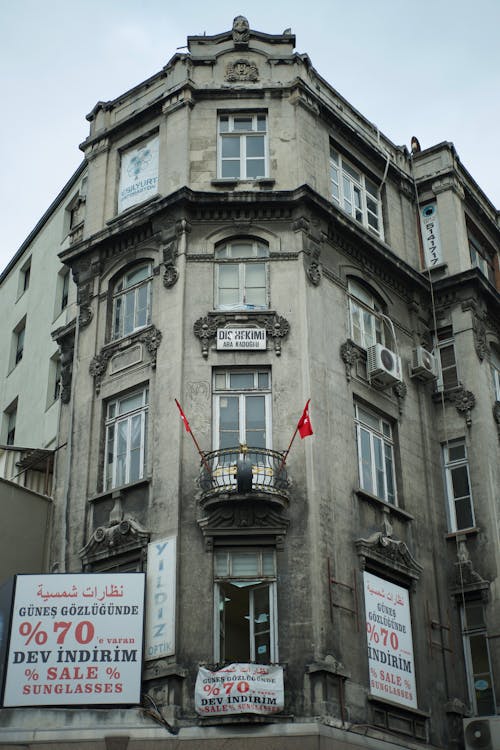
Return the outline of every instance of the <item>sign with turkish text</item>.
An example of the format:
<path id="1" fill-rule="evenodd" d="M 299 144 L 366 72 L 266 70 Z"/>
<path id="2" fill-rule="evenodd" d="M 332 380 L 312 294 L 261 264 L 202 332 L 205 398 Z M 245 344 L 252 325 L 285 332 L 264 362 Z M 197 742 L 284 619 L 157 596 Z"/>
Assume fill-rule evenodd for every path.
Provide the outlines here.
<path id="1" fill-rule="evenodd" d="M 28 706 L 110 704 L 134 704 L 140 701 L 143 636 L 145 577 L 144 573 L 101 574 L 18 575 L 16 581 L 3 706 Z"/>
<path id="2" fill-rule="evenodd" d="M 420 217 L 421 231 L 424 251 L 425 265 L 427 268 L 431 268 L 442 263 L 442 251 L 440 235 L 439 222 L 437 211 L 437 204 L 435 201 L 425 205 L 420 208 Z"/>
<path id="3" fill-rule="evenodd" d="M 175 617 L 176 595 L 176 537 L 172 536 L 149 544 L 148 549 L 145 644 L 145 660 L 154 659 L 175 654 Z"/>
<path id="4" fill-rule="evenodd" d="M 158 192 L 159 139 L 157 136 L 135 148 L 128 150 L 122 153 L 118 197 L 118 213 L 149 198 Z"/>
<path id="5" fill-rule="evenodd" d="M 411 621 L 408 590 L 370 573 L 364 572 L 363 576 L 370 686 L 370 694 L 410 707 L 417 708 L 417 701 Z"/>
<path id="6" fill-rule="evenodd" d="M 221 328 L 217 329 L 217 350 L 237 350 L 244 349 L 265 350 L 267 345 L 266 336 L 266 330 L 263 328 Z"/>
<path id="7" fill-rule="evenodd" d="M 283 671 L 282 667 L 257 664 L 245 664 L 235 663 L 215 672 L 210 671 L 204 668 L 199 669 L 195 687 L 195 707 L 198 714 L 204 716 L 208 716 L 216 714 L 225 715 L 246 713 L 263 714 L 275 713 L 284 710 L 284 696 Z"/>

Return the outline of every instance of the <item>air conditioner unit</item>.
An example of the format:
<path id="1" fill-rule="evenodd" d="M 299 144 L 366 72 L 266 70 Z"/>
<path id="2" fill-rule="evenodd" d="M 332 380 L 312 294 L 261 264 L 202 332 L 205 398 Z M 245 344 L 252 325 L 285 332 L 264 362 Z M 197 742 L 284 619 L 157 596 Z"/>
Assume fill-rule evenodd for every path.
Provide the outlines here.
<path id="1" fill-rule="evenodd" d="M 437 376 L 437 365 L 436 358 L 422 346 L 418 346 L 412 350 L 412 360 L 410 368 L 410 376 L 425 381 L 434 380 Z"/>
<path id="2" fill-rule="evenodd" d="M 367 372 L 370 382 L 377 387 L 384 388 L 402 380 L 401 369 L 401 360 L 399 356 L 381 344 L 378 343 L 368 348 L 367 353 Z"/>
<path id="3" fill-rule="evenodd" d="M 500 747 L 500 716 L 489 716 L 491 717 L 477 718 L 479 717 L 464 719 L 464 738 L 466 750 L 498 750 Z"/>

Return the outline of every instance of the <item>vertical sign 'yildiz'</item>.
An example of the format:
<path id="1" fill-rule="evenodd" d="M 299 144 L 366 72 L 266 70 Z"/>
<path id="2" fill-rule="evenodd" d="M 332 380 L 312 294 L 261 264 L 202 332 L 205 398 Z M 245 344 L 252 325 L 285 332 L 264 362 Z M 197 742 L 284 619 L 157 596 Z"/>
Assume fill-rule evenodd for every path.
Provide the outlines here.
<path id="1" fill-rule="evenodd" d="M 151 197 L 158 192 L 159 140 L 157 136 L 147 142 L 143 142 L 138 147 L 122 152 L 121 159 L 120 180 L 118 194 L 118 213 Z"/>
<path id="2" fill-rule="evenodd" d="M 372 574 L 364 572 L 364 593 L 369 670 L 370 690 L 371 694 L 410 707 L 417 708 L 416 686 L 411 623 L 408 590 Z"/>
<path id="3" fill-rule="evenodd" d="M 432 268 L 443 262 L 439 223 L 437 211 L 437 205 L 435 201 L 425 205 L 420 208 L 420 221 L 426 268 Z"/>
<path id="4" fill-rule="evenodd" d="M 126 573 L 74 574 L 20 575 L 16 577 L 3 705 L 7 707 L 106 704 L 136 704 L 140 702 L 142 665 L 145 573 Z"/>
<path id="5" fill-rule="evenodd" d="M 154 659 L 175 654 L 175 614 L 176 592 L 176 537 L 172 536 L 148 544 L 146 615 L 145 644 L 145 660 Z"/>

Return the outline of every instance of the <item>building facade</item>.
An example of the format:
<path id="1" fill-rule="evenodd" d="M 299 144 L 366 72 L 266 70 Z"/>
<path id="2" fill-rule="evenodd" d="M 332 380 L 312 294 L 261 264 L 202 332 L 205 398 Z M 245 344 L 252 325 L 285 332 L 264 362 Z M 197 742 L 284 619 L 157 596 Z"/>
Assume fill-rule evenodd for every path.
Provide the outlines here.
<path id="1" fill-rule="evenodd" d="M 293 34 L 272 35 L 251 30 L 246 19 L 237 16 L 230 32 L 188 39 L 188 52 L 175 55 L 161 72 L 111 102 L 99 102 L 88 117 L 91 131 L 84 144 L 86 189 L 78 232 L 58 256 L 78 286 L 78 315 L 54 332 L 66 362 L 55 471 L 51 571 L 61 573 L 147 572 L 147 613 L 158 629 L 147 632 L 142 675 L 143 706 L 96 708 L 4 708 L 1 713 L 6 745 L 48 742 L 48 746 L 109 747 L 161 747 L 326 748 L 462 748 L 477 731 L 499 736 L 500 633 L 499 582 L 500 287 L 498 214 L 446 142 L 423 150 L 414 138 L 411 150 L 393 144 L 316 73 L 307 55 L 295 53 Z M 233 664 L 244 665 L 249 675 L 279 669 L 285 691 L 280 699 L 262 697 L 230 704 L 208 678 L 201 696 L 194 690 L 199 676 Z M 167 546 L 170 589 L 160 601 L 155 590 L 162 568 L 155 559 Z M 288 445 L 307 401 L 314 434 Z"/>

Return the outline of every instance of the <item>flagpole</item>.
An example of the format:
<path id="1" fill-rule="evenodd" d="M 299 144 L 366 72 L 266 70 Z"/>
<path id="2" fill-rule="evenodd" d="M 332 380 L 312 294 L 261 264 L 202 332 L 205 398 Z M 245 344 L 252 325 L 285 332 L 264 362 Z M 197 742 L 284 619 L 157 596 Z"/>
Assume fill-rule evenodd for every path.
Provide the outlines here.
<path id="1" fill-rule="evenodd" d="M 286 460 L 298 431 L 298 425 L 297 425 L 294 432 L 287 449 L 283 455 L 282 461 L 278 469 L 278 475 L 279 475 L 283 468 L 286 462 Z"/>
<path id="2" fill-rule="evenodd" d="M 197 440 L 182 409 L 178 400 L 174 399 L 179 411 L 186 430 L 191 436 L 197 450 L 201 458 L 202 461 L 210 476 L 212 473 L 211 469 L 207 461 L 204 453 L 201 449 Z"/>
<path id="3" fill-rule="evenodd" d="M 292 445 L 294 441 L 298 431 L 300 431 L 301 437 L 305 437 L 306 435 L 303 435 L 301 430 L 305 425 L 307 419 L 309 431 L 307 433 L 307 435 L 312 434 L 312 428 L 310 424 L 308 410 L 309 404 L 311 399 L 308 399 L 305 406 L 301 416 L 297 424 L 294 432 L 287 449 L 284 453 L 281 463 L 278 469 L 278 476 L 283 468 L 285 464 Z"/>

